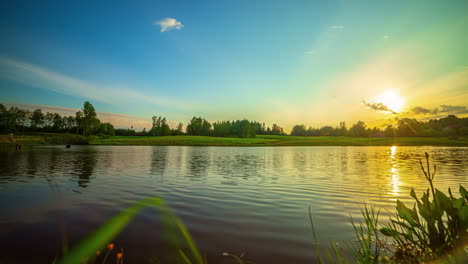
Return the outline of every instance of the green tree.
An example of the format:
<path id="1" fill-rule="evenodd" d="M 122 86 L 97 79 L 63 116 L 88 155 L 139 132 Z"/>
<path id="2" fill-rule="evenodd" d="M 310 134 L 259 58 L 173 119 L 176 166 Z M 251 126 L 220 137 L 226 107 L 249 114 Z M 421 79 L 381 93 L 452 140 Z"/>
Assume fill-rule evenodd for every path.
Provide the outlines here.
<path id="1" fill-rule="evenodd" d="M 306 136 L 306 131 L 307 133 L 305 125 L 296 125 L 292 128 L 291 135 L 294 136 Z"/>
<path id="2" fill-rule="evenodd" d="M 52 128 L 53 132 L 62 132 L 64 126 L 64 122 L 63 119 L 60 114 L 56 113 L 54 113 L 53 116 L 53 124 Z"/>
<path id="3" fill-rule="evenodd" d="M 163 136 L 169 136 L 170 134 L 170 128 L 165 117 L 163 118 L 162 118 L 161 122 L 160 135 Z"/>
<path id="4" fill-rule="evenodd" d="M 183 125 L 180 121 L 179 123 L 174 131 L 174 135 L 183 135 Z"/>
<path id="5" fill-rule="evenodd" d="M 162 118 L 161 116 L 157 117 L 158 116 L 153 116 L 152 119 L 153 123 L 152 124 L 152 129 L 149 131 L 150 135 L 155 136 L 160 136 L 161 134 L 161 124 Z"/>
<path id="6" fill-rule="evenodd" d="M 75 115 L 76 130 L 76 134 L 78 134 L 80 129 L 82 129 L 83 123 L 83 112 L 81 111 L 77 111 Z"/>
<path id="7" fill-rule="evenodd" d="M 251 123 L 247 120 L 243 119 L 245 120 L 239 121 L 239 130 L 238 135 L 240 138 L 244 138 L 251 137 L 253 133 L 254 136 L 253 130 L 252 132 L 251 129 Z"/>
<path id="8" fill-rule="evenodd" d="M 89 101 L 85 101 L 83 107 L 82 111 L 83 113 L 82 123 L 83 127 L 83 135 L 87 136 L 88 135 L 93 134 L 96 129 L 100 123 L 99 119 L 97 119 L 97 115 L 94 107 Z"/>
<path id="9" fill-rule="evenodd" d="M 44 118 L 45 120 L 44 114 L 43 114 L 41 109 L 37 109 L 32 112 L 31 121 L 31 125 L 33 129 L 35 129 L 42 128 L 44 125 Z"/>
<path id="10" fill-rule="evenodd" d="M 283 129 L 283 128 L 276 124 L 273 124 L 273 126 L 271 130 L 271 134 L 274 135 L 282 135 L 284 134 Z"/>
<path id="11" fill-rule="evenodd" d="M 357 123 L 352 126 L 349 130 L 349 135 L 355 137 L 367 137 L 366 126 L 364 122 L 362 121 L 358 121 Z"/>

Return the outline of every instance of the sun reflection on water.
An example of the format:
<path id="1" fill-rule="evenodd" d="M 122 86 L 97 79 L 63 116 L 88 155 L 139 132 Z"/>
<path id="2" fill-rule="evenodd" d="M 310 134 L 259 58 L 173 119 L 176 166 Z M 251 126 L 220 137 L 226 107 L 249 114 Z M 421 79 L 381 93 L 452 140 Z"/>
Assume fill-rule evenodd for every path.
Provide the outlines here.
<path id="1" fill-rule="evenodd" d="M 391 167 L 390 170 L 390 174 L 392 178 L 391 183 L 392 191 L 389 193 L 394 196 L 399 196 L 400 190 L 400 185 L 401 185 L 399 173 L 397 166 L 396 154 L 397 152 L 397 146 L 392 146 L 390 149 L 390 154 L 389 158 Z M 396 201 L 396 198 L 392 198 L 389 200 Z"/>

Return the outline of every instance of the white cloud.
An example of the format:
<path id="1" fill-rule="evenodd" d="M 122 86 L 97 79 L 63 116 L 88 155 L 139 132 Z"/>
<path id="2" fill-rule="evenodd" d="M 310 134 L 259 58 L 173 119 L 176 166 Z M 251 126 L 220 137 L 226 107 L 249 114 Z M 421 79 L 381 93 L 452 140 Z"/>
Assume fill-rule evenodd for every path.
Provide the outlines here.
<path id="1" fill-rule="evenodd" d="M 388 35 L 384 35 L 383 38 L 386 39 L 390 38 L 390 36 Z"/>
<path id="2" fill-rule="evenodd" d="M 85 81 L 48 70 L 44 68 L 19 61 L 0 56 L 0 78 L 12 80 L 16 82 L 47 90 L 51 90 L 60 93 L 94 100 L 111 104 L 144 102 L 179 109 L 187 109 L 191 108 L 190 104 L 162 97 L 143 93 L 127 86 L 115 85 L 107 85 Z"/>
<path id="3" fill-rule="evenodd" d="M 328 27 L 333 30 L 344 29 L 345 26 L 341 25 L 335 25 Z"/>
<path id="4" fill-rule="evenodd" d="M 169 31 L 175 29 L 180 30 L 180 29 L 185 26 L 179 21 L 173 18 L 165 18 L 165 19 L 158 21 L 154 22 L 153 25 L 157 26 L 158 24 L 161 28 L 161 30 L 159 31 L 164 32 Z"/>
<path id="5" fill-rule="evenodd" d="M 316 51 L 314 50 L 308 50 L 310 51 L 306 51 L 305 54 L 312 55 L 316 54 Z"/>

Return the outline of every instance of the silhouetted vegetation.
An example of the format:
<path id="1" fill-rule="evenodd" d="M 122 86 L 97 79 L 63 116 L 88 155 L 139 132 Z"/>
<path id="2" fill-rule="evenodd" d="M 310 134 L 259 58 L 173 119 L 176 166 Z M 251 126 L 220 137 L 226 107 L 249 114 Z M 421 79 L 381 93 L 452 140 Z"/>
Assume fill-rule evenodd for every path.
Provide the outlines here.
<path id="1" fill-rule="evenodd" d="M 315 128 L 309 127 L 308 129 L 303 125 L 295 125 L 291 131 L 291 135 L 296 136 L 340 136 L 363 137 L 445 137 L 468 136 L 468 118 L 459 118 L 453 114 L 446 117 L 438 119 L 432 119 L 426 122 L 408 118 L 399 119 L 396 125 L 389 125 L 383 129 L 375 127 L 373 128 L 367 127 L 365 123 L 361 121 L 359 121 L 347 129 L 345 122 L 341 122 L 338 127 L 325 126 L 320 128 Z"/>
<path id="2" fill-rule="evenodd" d="M 6 133 L 23 132 L 34 132 L 57 133 L 68 133 L 79 134 L 84 136 L 95 135 L 114 135 L 115 133 L 113 125 L 109 123 L 101 123 L 97 116 L 94 108 L 90 102 L 86 101 L 83 106 L 83 109 L 77 112 L 75 116 L 61 116 L 60 114 L 47 112 L 43 113 L 41 109 L 37 109 L 33 111 L 12 107 L 8 109 L 2 104 L 0 104 L 0 132 Z"/>
<path id="3" fill-rule="evenodd" d="M 217 121 L 211 125 L 208 121 L 201 117 L 193 117 L 188 126 L 187 127 L 187 134 L 190 135 L 206 136 L 225 137 L 235 137 L 244 138 L 255 137 L 255 135 L 285 135 L 282 128 L 274 123 L 272 128 L 264 126 L 266 124 L 254 121 L 245 120 L 227 121 Z"/>
<path id="4" fill-rule="evenodd" d="M 218 121 L 211 123 L 202 117 L 193 117 L 188 124 L 184 133 L 182 122 L 174 128 L 170 127 L 165 116 L 152 116 L 152 126 L 147 132 L 145 128 L 139 132 L 133 128 L 114 128 L 113 124 L 100 122 L 93 106 L 90 102 L 86 101 L 82 110 L 76 112 L 75 116 L 62 116 L 58 113 L 42 112 L 41 108 L 33 111 L 12 107 L 8 109 L 0 103 L 0 133 L 29 132 L 58 133 L 71 133 L 86 136 L 92 135 L 141 136 L 177 136 L 182 135 L 250 138 L 259 135 L 286 135 L 281 126 L 275 124 L 270 128 L 263 123 L 248 120 L 224 121 Z M 308 128 L 304 125 L 295 125 L 289 135 L 304 137 L 329 136 L 368 137 L 444 137 L 455 138 L 459 136 L 468 136 L 468 118 L 460 118 L 452 114 L 443 118 L 426 121 L 419 121 L 415 119 L 405 118 L 398 120 L 395 125 L 389 125 L 385 128 L 369 127 L 362 121 L 358 121 L 348 129 L 345 122 L 340 122 L 339 126 L 324 126 L 320 128 Z"/>

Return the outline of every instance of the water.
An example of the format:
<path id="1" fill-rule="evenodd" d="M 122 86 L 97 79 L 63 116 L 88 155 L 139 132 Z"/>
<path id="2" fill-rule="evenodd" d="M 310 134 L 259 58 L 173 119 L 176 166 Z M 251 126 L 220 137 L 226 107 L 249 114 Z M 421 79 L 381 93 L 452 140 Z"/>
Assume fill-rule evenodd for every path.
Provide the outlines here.
<path id="1" fill-rule="evenodd" d="M 11 148 L 0 149 L 0 247 L 2 251 L 0 259 L 8 263 L 50 263 L 61 250 L 61 224 L 65 224 L 67 239 L 74 244 L 110 217 L 137 201 L 150 196 L 162 196 L 183 220 L 194 237 L 199 247 L 211 263 L 224 263 L 229 259 L 221 254 L 227 252 L 237 254 L 246 253 L 244 259 L 259 263 L 314 263 L 314 247 L 307 209 L 311 207 L 319 242 L 352 240 L 353 232 L 349 222 L 349 215 L 361 220 L 360 213 L 363 203 L 372 204 L 380 208 L 393 209 L 396 199 L 413 204 L 408 197 L 412 186 L 420 194 L 429 187 L 420 170 L 418 160 L 426 151 L 430 153 L 438 167 L 435 183 L 438 188 L 446 191 L 449 186 L 458 191 L 458 184 L 468 185 L 468 148 L 456 147 L 160 147 L 144 146 L 72 146 L 71 150 L 60 146 L 29 147 L 17 153 Z M 155 210 L 148 209 L 139 214 L 115 240 L 116 248 L 124 247 L 126 263 L 144 263 L 151 255 L 164 259 L 166 249 L 158 216 Z"/>

